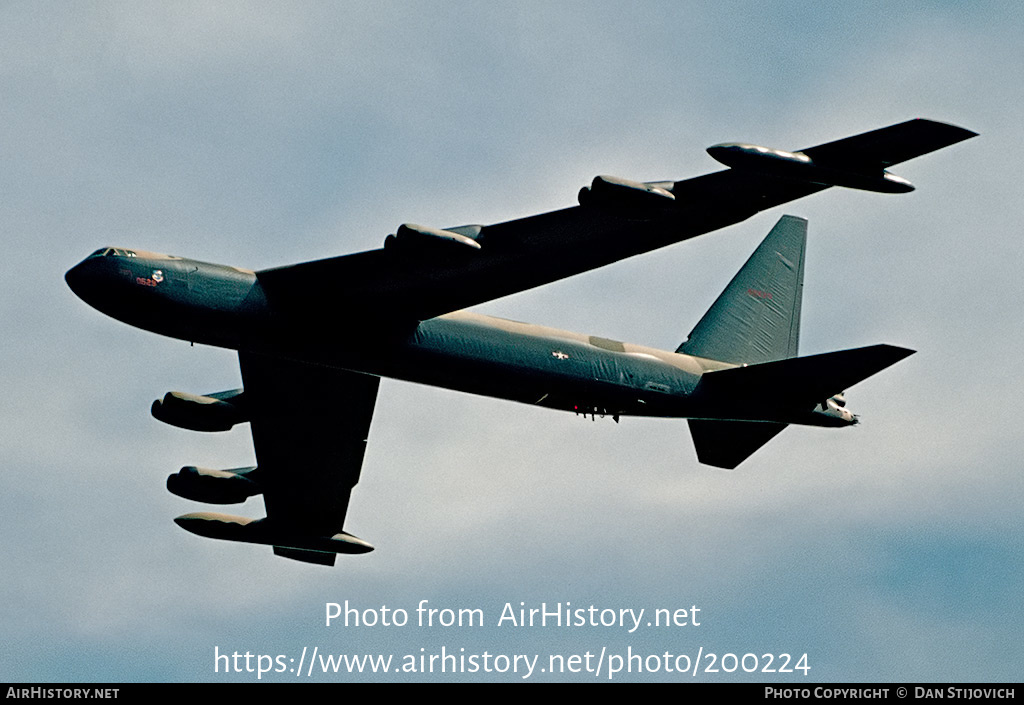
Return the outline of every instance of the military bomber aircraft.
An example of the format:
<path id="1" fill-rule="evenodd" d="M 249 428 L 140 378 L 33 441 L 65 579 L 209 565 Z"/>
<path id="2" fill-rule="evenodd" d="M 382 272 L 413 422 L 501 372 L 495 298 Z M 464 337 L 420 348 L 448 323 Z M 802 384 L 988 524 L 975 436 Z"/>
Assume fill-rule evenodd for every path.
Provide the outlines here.
<path id="1" fill-rule="evenodd" d="M 731 168 L 686 180 L 643 183 L 601 175 L 579 193 L 579 206 L 497 224 L 436 228 L 404 223 L 377 250 L 258 271 L 124 248 L 101 248 L 65 274 L 71 290 L 93 307 L 130 325 L 179 339 L 238 351 L 243 389 L 201 395 L 172 391 L 151 405 L 154 418 L 194 431 L 224 431 L 249 421 L 258 465 L 229 471 L 187 467 L 168 477 L 167 489 L 187 499 L 214 504 L 238 503 L 262 493 L 268 516 L 258 520 L 208 512 L 190 513 L 175 519 L 183 528 L 202 536 L 274 546 L 277 556 L 332 566 L 337 553 L 364 553 L 374 547 L 343 530 L 350 495 L 359 478 L 380 377 L 390 377 L 587 415 L 687 417 L 700 462 L 732 469 L 790 424 L 841 427 L 856 423 L 842 392 L 913 352 L 886 344 L 804 357 L 797 356 L 807 222 L 785 215 L 678 349 L 671 352 L 470 313 L 461 309 L 589 270 L 739 222 L 763 210 L 836 186 L 888 193 L 912 191 L 911 183 L 886 171 L 890 166 L 974 136 L 972 131 L 920 118 L 792 153 L 738 142 L 713 146 L 707 152 Z"/>

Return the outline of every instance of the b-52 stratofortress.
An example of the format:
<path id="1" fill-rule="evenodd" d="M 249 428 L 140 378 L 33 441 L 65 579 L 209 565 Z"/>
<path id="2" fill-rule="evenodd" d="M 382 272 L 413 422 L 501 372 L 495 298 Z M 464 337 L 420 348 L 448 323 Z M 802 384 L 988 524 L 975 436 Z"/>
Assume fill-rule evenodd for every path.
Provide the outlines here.
<path id="1" fill-rule="evenodd" d="M 790 424 L 843 427 L 857 422 L 845 405 L 844 390 L 912 353 L 886 344 L 798 358 L 806 220 L 785 215 L 680 347 L 671 352 L 465 312 L 464 308 L 567 277 L 743 221 L 758 212 L 836 186 L 888 193 L 906 193 L 914 187 L 887 168 L 976 135 L 969 130 L 928 120 L 913 120 L 792 153 L 738 142 L 708 148 L 708 153 L 731 168 L 685 180 L 641 183 L 602 175 L 580 191 L 578 206 L 497 224 L 436 228 L 404 223 L 379 249 L 258 272 L 132 249 L 101 248 L 66 273 L 72 291 L 93 307 L 127 324 L 179 339 L 238 351 L 243 389 L 200 395 L 172 391 L 152 404 L 153 417 L 195 431 L 223 431 L 249 421 L 258 465 L 229 471 L 187 467 L 167 479 L 168 490 L 194 501 L 230 505 L 262 493 L 267 517 L 257 520 L 201 511 L 176 518 L 178 525 L 202 536 L 274 546 L 277 556 L 332 566 L 337 553 L 364 553 L 374 547 L 342 529 L 351 493 L 359 478 L 380 378 L 389 377 L 587 415 L 687 417 L 700 462 L 732 469 Z"/>

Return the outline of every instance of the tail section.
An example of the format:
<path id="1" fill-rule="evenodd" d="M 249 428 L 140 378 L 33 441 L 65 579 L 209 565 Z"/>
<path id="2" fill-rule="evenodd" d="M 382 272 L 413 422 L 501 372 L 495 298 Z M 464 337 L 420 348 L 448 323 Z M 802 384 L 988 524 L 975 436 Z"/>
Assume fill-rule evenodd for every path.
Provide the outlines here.
<path id="1" fill-rule="evenodd" d="M 782 217 L 693 330 L 676 352 L 694 356 L 738 364 L 757 364 L 796 356 L 798 348 L 807 228 L 807 220 L 794 216 L 787 215 Z"/>
<path id="2" fill-rule="evenodd" d="M 876 345 L 867 347 L 783 360 L 705 373 L 695 392 L 713 413 L 727 415 L 731 412 L 739 418 L 732 420 L 691 419 L 689 423 L 699 462 L 732 470 L 791 423 L 836 427 L 856 424 L 856 417 L 845 408 L 844 390 L 911 355 L 914 351 L 889 345 Z"/>
<path id="3" fill-rule="evenodd" d="M 782 217 L 717 299 L 676 352 L 738 365 L 734 368 L 704 373 L 693 395 L 702 410 L 701 417 L 688 420 L 699 462 L 723 468 L 734 468 L 792 423 L 823 426 L 848 426 L 857 420 L 845 407 L 844 390 L 912 354 L 909 350 L 885 344 L 798 358 L 799 335 L 807 230 L 807 220 L 787 215 Z"/>

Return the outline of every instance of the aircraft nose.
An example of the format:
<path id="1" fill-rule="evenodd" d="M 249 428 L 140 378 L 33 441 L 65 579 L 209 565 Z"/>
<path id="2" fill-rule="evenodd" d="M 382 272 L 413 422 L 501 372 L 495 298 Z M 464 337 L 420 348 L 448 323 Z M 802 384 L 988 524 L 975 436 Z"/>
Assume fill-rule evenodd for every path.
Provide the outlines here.
<path id="1" fill-rule="evenodd" d="M 102 295 L 105 290 L 109 288 L 108 273 L 109 268 L 103 258 L 89 257 L 67 271 L 65 275 L 65 280 L 69 287 L 77 296 L 91 305 L 95 305 L 95 300 Z"/>
<path id="2" fill-rule="evenodd" d="M 88 260 L 84 260 L 67 271 L 65 275 L 65 280 L 71 290 L 82 299 L 83 295 L 88 288 L 88 283 L 91 278 L 90 273 L 90 264 Z"/>

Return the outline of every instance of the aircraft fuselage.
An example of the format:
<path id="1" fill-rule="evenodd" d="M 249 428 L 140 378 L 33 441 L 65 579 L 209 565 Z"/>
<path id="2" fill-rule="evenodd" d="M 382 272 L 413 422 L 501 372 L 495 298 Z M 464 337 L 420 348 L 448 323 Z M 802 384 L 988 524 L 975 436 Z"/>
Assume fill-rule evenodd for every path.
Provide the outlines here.
<path id="1" fill-rule="evenodd" d="M 323 302 L 322 311 L 286 310 L 269 301 L 254 271 L 157 254 L 117 248 L 102 248 L 67 273 L 68 284 L 83 300 L 108 315 L 136 327 L 182 340 L 318 364 L 594 416 L 649 416 L 768 421 L 823 426 L 845 426 L 855 422 L 851 413 L 832 404 L 788 408 L 754 403 L 724 405 L 702 393 L 699 384 L 703 373 L 731 368 L 736 365 L 585 335 L 461 311 L 395 328 L 376 328 L 364 314 L 353 324 L 345 312 L 369 308 L 373 302 L 345 302 L 343 282 L 339 282 L 338 302 Z"/>

